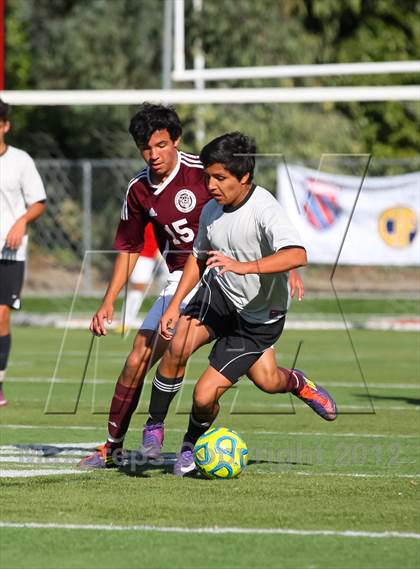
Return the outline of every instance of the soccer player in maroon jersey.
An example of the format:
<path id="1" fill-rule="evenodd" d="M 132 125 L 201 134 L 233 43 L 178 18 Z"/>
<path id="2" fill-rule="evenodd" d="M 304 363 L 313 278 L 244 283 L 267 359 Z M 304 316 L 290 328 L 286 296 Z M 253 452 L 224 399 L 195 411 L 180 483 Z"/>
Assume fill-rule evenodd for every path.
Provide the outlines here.
<path id="1" fill-rule="evenodd" d="M 148 222 L 152 223 L 159 248 L 165 258 L 170 273 L 167 284 L 149 312 L 135 338 L 133 348 L 117 381 L 109 413 L 107 442 L 97 451 L 80 462 L 82 468 L 101 468 L 114 467 L 118 464 L 122 451 L 124 438 L 132 416 L 138 404 L 144 379 L 148 371 L 162 356 L 169 341 L 158 334 L 159 323 L 176 289 L 197 232 L 202 207 L 211 199 L 205 184 L 203 167 L 198 157 L 178 150 L 183 129 L 174 108 L 144 103 L 131 120 L 129 130 L 147 166 L 129 183 L 113 248 L 119 251 L 114 266 L 113 273 L 101 306 L 92 319 L 90 329 L 95 335 L 103 336 L 107 335 L 106 324 L 112 323 L 114 302 L 135 266 L 144 242 L 144 230 Z M 143 442 L 140 450 L 145 458 L 158 458 L 163 442 L 164 434 L 163 421 L 172 400 L 181 386 L 183 376 L 167 381 L 154 377 L 148 417 L 143 434 Z M 291 290 L 298 290 L 300 300 L 303 288 L 297 275 L 292 275 Z M 194 288 L 180 306 L 182 310 L 195 293 Z"/>

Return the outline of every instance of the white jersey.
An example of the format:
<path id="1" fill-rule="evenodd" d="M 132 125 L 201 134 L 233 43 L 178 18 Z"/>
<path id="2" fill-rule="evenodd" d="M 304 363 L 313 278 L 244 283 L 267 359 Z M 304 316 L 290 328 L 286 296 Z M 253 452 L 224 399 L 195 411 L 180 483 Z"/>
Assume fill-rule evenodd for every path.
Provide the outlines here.
<path id="1" fill-rule="evenodd" d="M 235 207 L 223 206 L 212 200 L 204 206 L 200 219 L 199 230 L 193 246 L 193 255 L 200 259 L 205 259 L 209 250 L 216 250 L 241 262 L 254 261 L 273 254 L 283 248 L 292 247 L 304 247 L 297 231 L 292 225 L 283 209 L 275 198 L 264 188 L 256 185 L 242 203 Z M 238 275 L 230 271 L 216 278 L 219 285 L 244 319 L 252 323 L 272 323 L 283 317 L 287 310 L 288 300 L 288 273 L 254 274 Z"/>
<path id="2" fill-rule="evenodd" d="M 32 158 L 24 151 L 9 145 L 5 153 L 0 158 L 0 259 L 5 258 L 10 260 L 25 261 L 28 237 L 24 236 L 22 243 L 17 250 L 6 249 L 5 244 L 6 236 L 13 225 L 27 210 L 28 206 L 46 199 L 46 195 L 43 183 Z"/>

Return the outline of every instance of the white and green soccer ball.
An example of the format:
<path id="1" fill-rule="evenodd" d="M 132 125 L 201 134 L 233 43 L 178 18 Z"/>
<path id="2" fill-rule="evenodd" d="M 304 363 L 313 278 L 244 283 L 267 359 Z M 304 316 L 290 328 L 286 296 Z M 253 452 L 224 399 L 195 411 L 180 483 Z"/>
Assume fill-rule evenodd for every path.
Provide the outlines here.
<path id="1" fill-rule="evenodd" d="M 248 460 L 248 451 L 246 443 L 237 433 L 230 429 L 226 428 L 217 428 L 215 427 L 210 429 L 199 438 L 196 443 L 194 449 L 194 457 L 197 468 L 202 474 L 208 478 L 235 478 L 240 474 L 247 464 Z"/>

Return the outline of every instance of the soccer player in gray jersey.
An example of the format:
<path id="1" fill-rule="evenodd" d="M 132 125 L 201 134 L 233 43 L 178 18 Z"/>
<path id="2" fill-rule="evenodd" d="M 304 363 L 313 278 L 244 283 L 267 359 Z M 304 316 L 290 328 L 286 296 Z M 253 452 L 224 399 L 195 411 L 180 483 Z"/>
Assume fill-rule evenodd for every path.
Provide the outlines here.
<path id="1" fill-rule="evenodd" d="M 218 413 L 220 396 L 246 374 L 259 387 L 265 382 L 264 391 L 274 393 L 291 392 L 305 402 L 324 419 L 331 421 L 336 418 L 336 406 L 330 395 L 321 387 L 310 380 L 300 370 L 277 367 L 272 347 L 282 333 L 288 302 L 287 279 L 288 271 L 307 264 L 306 253 L 297 232 L 276 200 L 267 190 L 252 183 L 256 149 L 253 141 L 240 133 L 230 133 L 217 138 L 203 148 L 200 158 L 205 168 L 207 188 L 213 199 L 203 207 L 198 232 L 193 248 L 174 296 L 160 323 L 161 335 L 167 339 L 172 338 L 155 377 L 161 382 L 176 381 L 183 375 L 188 357 L 200 347 L 216 339 L 209 357 L 210 364 L 195 386 L 189 424 L 174 470 L 174 474 L 182 476 L 195 469 L 192 450 L 196 441 L 211 425 Z M 201 279 L 201 285 L 180 318 L 180 303 Z"/>
<path id="2" fill-rule="evenodd" d="M 45 207 L 46 195 L 43 183 L 33 160 L 25 151 L 6 144 L 5 137 L 10 129 L 10 106 L 0 99 L 0 407 L 7 404 L 2 387 L 5 376 L 11 345 L 11 326 L 10 319 L 11 309 L 20 309 L 20 294 L 23 282 L 27 247 L 28 241 L 27 228 L 29 224 L 43 214 Z"/>

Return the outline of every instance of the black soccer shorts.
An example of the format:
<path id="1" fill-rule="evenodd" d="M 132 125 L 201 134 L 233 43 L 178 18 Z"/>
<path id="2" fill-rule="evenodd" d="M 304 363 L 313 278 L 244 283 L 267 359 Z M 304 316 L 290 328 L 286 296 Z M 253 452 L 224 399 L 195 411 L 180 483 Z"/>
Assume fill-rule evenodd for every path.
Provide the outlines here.
<path id="1" fill-rule="evenodd" d="M 208 279 L 208 273 L 203 277 L 200 287 L 185 309 L 182 315 L 198 319 L 211 331 L 216 340 L 209 356 L 210 365 L 235 384 L 262 355 L 266 349 L 270 348 L 278 339 L 283 331 L 285 316 L 273 324 L 259 324 L 250 323 L 240 316 L 232 302 L 225 295 L 215 279 Z"/>
<path id="2" fill-rule="evenodd" d="M 0 305 L 7 305 L 14 309 L 19 309 L 21 304 L 20 296 L 24 277 L 24 269 L 25 263 L 21 261 L 0 260 Z"/>

